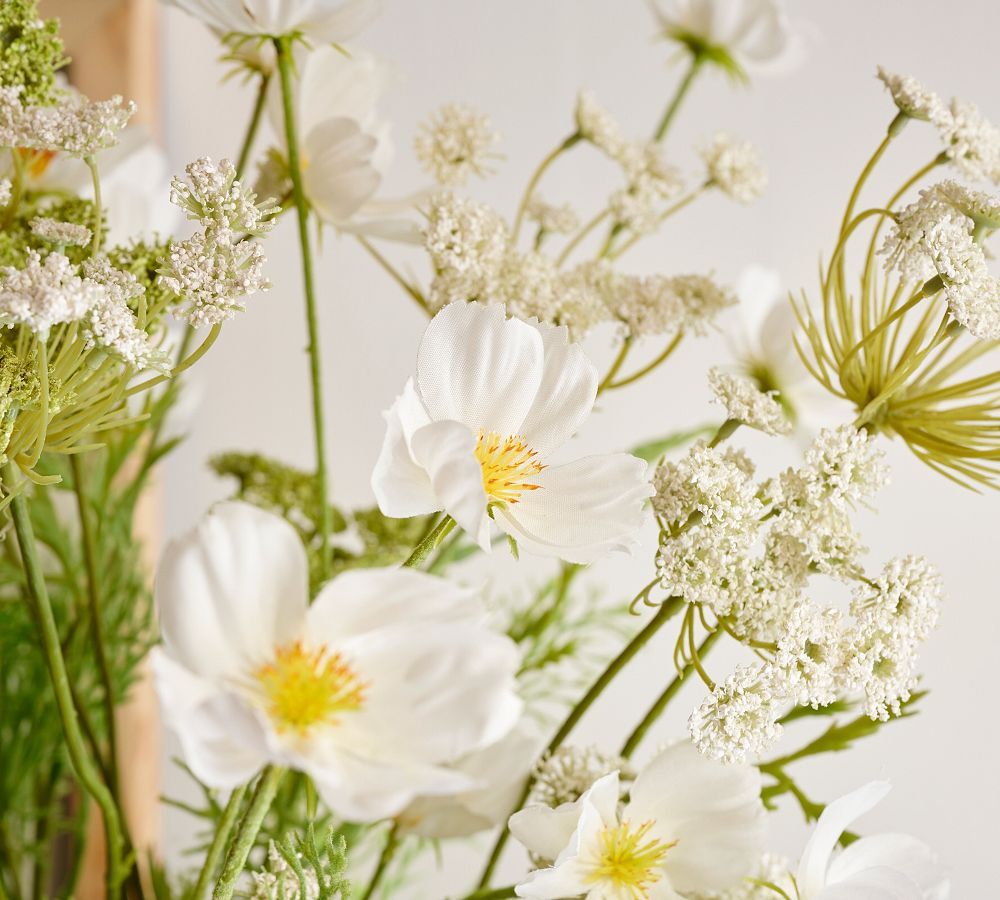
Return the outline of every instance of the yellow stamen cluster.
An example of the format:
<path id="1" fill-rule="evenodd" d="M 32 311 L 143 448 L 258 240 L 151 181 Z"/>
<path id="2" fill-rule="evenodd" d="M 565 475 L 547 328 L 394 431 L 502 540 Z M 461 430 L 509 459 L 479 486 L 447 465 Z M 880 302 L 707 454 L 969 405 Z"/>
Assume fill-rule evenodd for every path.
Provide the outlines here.
<path id="1" fill-rule="evenodd" d="M 537 453 L 527 445 L 523 438 L 517 435 L 502 437 L 495 432 L 480 431 L 475 453 L 482 469 L 484 490 L 491 501 L 513 504 L 517 502 L 522 492 L 537 490 L 540 486 L 529 481 L 546 467 L 536 459 Z"/>
<path id="2" fill-rule="evenodd" d="M 675 845 L 676 841 L 666 843 L 654 838 L 648 838 L 648 834 L 653 825 L 652 821 L 645 822 L 633 829 L 628 821 L 624 821 L 615 826 L 603 828 L 599 838 L 597 859 L 588 876 L 590 883 L 609 882 L 634 900 L 645 900 L 648 896 L 648 887 L 662 878 L 661 865 L 669 849 Z"/>
<path id="3" fill-rule="evenodd" d="M 363 706 L 365 685 L 340 653 L 330 653 L 324 645 L 310 648 L 298 640 L 275 650 L 274 660 L 258 669 L 254 674 L 263 690 L 265 710 L 279 732 L 293 731 L 304 737 L 315 725 L 336 723 L 338 714 L 358 710 Z"/>

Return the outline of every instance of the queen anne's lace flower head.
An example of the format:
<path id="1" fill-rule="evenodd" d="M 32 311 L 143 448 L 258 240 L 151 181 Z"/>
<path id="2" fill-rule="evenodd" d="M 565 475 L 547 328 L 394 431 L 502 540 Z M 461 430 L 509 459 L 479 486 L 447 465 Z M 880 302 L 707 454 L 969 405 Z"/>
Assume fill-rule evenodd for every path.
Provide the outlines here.
<path id="1" fill-rule="evenodd" d="M 625 141 L 619 124 L 600 102 L 592 91 L 584 90 L 578 94 L 575 110 L 575 118 L 577 130 L 580 136 L 591 143 L 611 158 L 618 159 Z"/>
<path id="2" fill-rule="evenodd" d="M 189 218 L 208 228 L 228 230 L 236 234 L 261 235 L 270 231 L 276 223 L 274 216 L 279 208 L 275 201 L 270 199 L 258 204 L 256 194 L 237 180 L 235 167 L 227 158 L 215 163 L 211 158 L 203 157 L 186 166 L 187 182 L 176 175 L 171 183 L 171 202 L 184 210 Z"/>
<path id="3" fill-rule="evenodd" d="M 6 267 L 0 270 L 0 323 L 9 326 L 22 324 L 43 338 L 53 325 L 81 320 L 104 295 L 103 287 L 90 280 L 80 277 L 76 268 L 64 254 L 52 252 L 43 257 L 36 251 L 29 249 L 24 268 Z"/>
<path id="4" fill-rule="evenodd" d="M 727 287 L 720 285 L 710 277 L 696 274 L 671 276 L 668 280 L 668 287 L 677 297 L 682 311 L 684 328 L 693 334 L 701 336 L 707 334 L 709 325 L 713 323 L 717 315 L 738 302 L 734 292 Z"/>
<path id="5" fill-rule="evenodd" d="M 821 608 L 807 601 L 798 603 L 785 618 L 776 642 L 777 646 L 774 663 L 777 681 L 783 681 L 784 692 L 798 704 L 817 708 L 834 702 L 844 689 L 843 671 L 846 667 L 842 614 L 834 607 Z"/>
<path id="6" fill-rule="evenodd" d="M 86 226 L 45 217 L 38 216 L 31 220 L 30 227 L 33 234 L 41 239 L 53 244 L 65 246 L 85 246 L 91 241 L 92 233 Z"/>
<path id="7" fill-rule="evenodd" d="M 491 162 L 495 157 L 491 148 L 500 140 L 487 116 L 463 104 L 446 104 L 422 127 L 414 141 L 415 154 L 425 170 L 441 184 L 451 186 L 463 186 L 472 174 L 483 177 L 491 172 Z"/>
<path id="8" fill-rule="evenodd" d="M 621 780 L 630 781 L 635 775 L 626 759 L 603 752 L 596 746 L 584 746 L 564 745 L 538 761 L 533 772 L 532 801 L 541 803 L 552 808 L 577 801 L 598 779 L 613 772 L 618 772 Z"/>
<path id="9" fill-rule="evenodd" d="M 766 187 L 768 179 L 767 173 L 761 162 L 757 149 L 749 142 L 736 139 L 725 133 L 720 133 L 700 152 L 707 168 L 707 181 L 741 204 L 750 204 L 760 196 Z"/>
<path id="10" fill-rule="evenodd" d="M 898 110 L 910 118 L 927 121 L 939 121 L 945 113 L 945 107 L 939 96 L 934 92 L 929 90 L 913 77 L 889 72 L 880 65 L 877 70 L 877 76 L 889 92 Z"/>
<path id="11" fill-rule="evenodd" d="M 615 316 L 623 322 L 628 335 L 634 338 L 670 333 L 681 329 L 687 320 L 679 295 L 673 290 L 671 278 L 662 275 L 640 276 L 623 275 L 616 278 L 611 304 Z"/>
<path id="12" fill-rule="evenodd" d="M 935 124 L 945 146 L 945 154 L 964 175 L 975 180 L 988 180 L 1000 184 L 1000 130 L 983 116 L 975 104 L 953 98 L 948 108 L 937 117 Z"/>
<path id="13" fill-rule="evenodd" d="M 542 230 L 556 234 L 568 234 L 577 230 L 580 224 L 579 217 L 575 210 L 569 204 L 555 205 L 547 203 L 536 192 L 527 205 L 526 210 L 527 217 L 537 223 Z"/>
<path id="14" fill-rule="evenodd" d="M 779 402 L 771 392 L 763 393 L 751 379 L 726 372 L 715 366 L 708 373 L 709 383 L 716 400 L 725 408 L 729 418 L 770 435 L 782 435 L 790 433 L 792 425 Z"/>

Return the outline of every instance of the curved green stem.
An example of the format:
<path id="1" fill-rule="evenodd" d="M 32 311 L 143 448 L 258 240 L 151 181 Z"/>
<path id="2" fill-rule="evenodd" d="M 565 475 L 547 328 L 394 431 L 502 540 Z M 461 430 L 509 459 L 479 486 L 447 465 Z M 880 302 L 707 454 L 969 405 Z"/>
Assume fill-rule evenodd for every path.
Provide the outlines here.
<path id="1" fill-rule="evenodd" d="M 168 375 L 161 374 L 129 388 L 125 393 L 126 398 L 149 389 L 167 381 L 177 376 L 193 365 L 205 355 L 215 342 L 221 332 L 221 323 L 212 326 L 204 341 L 189 355 L 172 368 Z M 187 333 L 185 339 L 183 346 L 187 345 Z"/>
<path id="2" fill-rule="evenodd" d="M 657 228 L 676 213 L 684 209 L 700 196 L 712 183 L 706 182 L 666 209 L 657 217 Z M 611 260 L 616 260 L 647 235 L 643 233 L 635 232 L 617 247 L 608 251 L 607 258 Z"/>
<path id="3" fill-rule="evenodd" d="M 619 350 L 608 371 L 599 384 L 597 390 L 597 396 L 610 387 L 615 377 L 620 370 L 626 359 L 631 348 L 632 342 L 631 337 L 625 337 Z"/>
<path id="4" fill-rule="evenodd" d="M 286 771 L 283 767 L 269 766 L 262 771 L 253 795 L 228 850 L 219 879 L 213 893 L 213 900 L 230 900 L 234 894 L 238 880 L 244 868 L 266 815 L 269 810 Z"/>
<path id="5" fill-rule="evenodd" d="M 308 349 L 312 398 L 317 490 L 321 515 L 319 525 L 320 581 L 327 581 L 330 569 L 330 536 L 332 529 L 332 510 L 329 504 L 325 430 L 321 370 L 321 351 L 313 272 L 311 240 L 309 232 L 309 204 L 304 191 L 295 114 L 295 103 L 292 80 L 293 76 L 292 36 L 285 35 L 275 39 L 278 70 L 280 79 L 285 133 L 292 190 L 297 213 L 307 325 L 309 340 Z"/>
<path id="6" fill-rule="evenodd" d="M 362 235 L 356 235 L 358 242 L 391 278 L 402 288 L 407 295 L 411 297 L 424 313 L 430 316 L 433 314 L 428 305 L 426 300 L 419 290 L 407 281 L 403 276 L 375 246 Z"/>
<path id="7" fill-rule="evenodd" d="M 449 515 L 445 515 L 435 526 L 417 545 L 403 564 L 404 567 L 418 568 L 436 547 L 440 545 L 456 525 L 455 520 Z"/>
<path id="8" fill-rule="evenodd" d="M 236 177 L 241 180 L 245 171 L 266 103 L 271 73 L 263 71 L 260 76 L 255 102 L 241 148 L 236 166 Z"/>
<path id="9" fill-rule="evenodd" d="M 611 390 L 623 387 L 633 383 L 644 377 L 658 367 L 670 357 L 683 338 L 684 333 L 682 329 L 675 336 L 668 345 L 655 359 L 632 374 L 616 381 L 606 381 L 602 386 L 604 390 Z"/>
<path id="10" fill-rule="evenodd" d="M 119 812 L 113 797 L 87 752 L 77 716 L 58 631 L 48 594 L 31 524 L 25 494 L 19 493 L 11 500 L 11 513 L 33 610 L 55 695 L 57 707 L 70 761 L 81 786 L 97 803 L 102 814 L 107 844 L 108 869 L 106 883 L 106 897 L 115 900 L 128 870 L 123 856 L 124 840 Z M 7 463 L 3 468 L 3 483 L 12 486 L 17 478 L 13 464 Z"/>
<path id="11" fill-rule="evenodd" d="M 516 244 L 527 208 L 539 182 L 549 167 L 566 151 L 582 140 L 582 136 L 577 130 L 563 141 L 545 156 L 536 168 L 530 178 L 517 210 L 512 231 L 511 241 L 512 245 Z"/>
<path id="12" fill-rule="evenodd" d="M 13 220 L 19 207 L 24 188 L 24 160 L 20 152 L 15 148 L 11 148 L 10 152 L 13 177 L 12 182 L 11 197 L 4 211 L 3 217 L 0 223 L 0 228 L 6 228 Z"/>
<path id="13" fill-rule="evenodd" d="M 361 896 L 361 900 L 368 900 L 373 897 L 385 874 L 399 844 L 398 830 L 399 826 L 398 821 L 393 821 L 379 857 L 376 867 L 365 891 Z"/>
<path id="14" fill-rule="evenodd" d="M 241 809 L 247 790 L 247 785 L 241 785 L 232 792 L 220 818 L 191 896 L 190 900 L 202 900 L 205 896 L 212 878 L 232 833 Z"/>
<path id="15" fill-rule="evenodd" d="M 692 58 L 690 66 L 679 84 L 675 93 L 664 112 L 653 134 L 653 139 L 658 142 L 663 140 L 675 117 L 694 80 L 701 68 L 704 60 L 701 54 L 695 53 Z"/>
<path id="16" fill-rule="evenodd" d="M 671 597 L 662 603 L 656 613 L 642 630 L 633 637 L 598 677 L 587 692 L 571 710 L 547 746 L 544 753 L 549 754 L 557 750 L 603 691 L 670 618 L 677 614 L 685 603 L 680 597 Z M 498 837 L 479 881 L 478 888 L 487 888 L 509 837 L 509 829 L 506 825 Z M 529 778 L 514 808 L 521 809 L 530 794 L 533 783 Z M 642 593 L 649 591 L 647 585 Z"/>
<path id="17" fill-rule="evenodd" d="M 83 476 L 83 466 L 80 454 L 71 454 L 70 459 L 84 554 L 91 633 L 101 682 L 108 741 L 108 780 L 112 794 L 117 800 L 120 785 L 115 714 L 115 696 L 103 625 L 98 578 L 98 565 L 96 543 L 92 520 L 88 508 Z"/>
<path id="18" fill-rule="evenodd" d="M 97 255 L 101 247 L 103 226 L 103 213 L 99 169 L 93 156 L 87 156 L 84 160 L 90 172 L 94 197 L 94 222 L 90 253 L 92 257 Z"/>
<path id="19" fill-rule="evenodd" d="M 610 216 L 610 211 L 607 208 L 596 215 L 577 232 L 566 245 L 556 259 L 556 263 L 557 267 L 561 267 L 566 261 L 572 253 L 589 234 L 595 230 L 600 223 Z"/>

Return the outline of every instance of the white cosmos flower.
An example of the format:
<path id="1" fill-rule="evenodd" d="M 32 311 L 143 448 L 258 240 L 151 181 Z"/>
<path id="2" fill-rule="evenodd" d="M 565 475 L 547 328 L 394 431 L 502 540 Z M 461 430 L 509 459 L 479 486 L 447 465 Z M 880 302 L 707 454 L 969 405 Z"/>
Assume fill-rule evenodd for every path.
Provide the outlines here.
<path id="1" fill-rule="evenodd" d="M 230 34 L 253 35 L 271 37 L 297 33 L 317 43 L 339 43 L 356 35 L 376 16 L 380 5 L 379 0 L 164 0 L 201 20 L 222 36 Z"/>
<path id="2" fill-rule="evenodd" d="M 495 743 L 466 755 L 455 764 L 454 768 L 474 781 L 475 787 L 453 796 L 419 797 L 397 817 L 401 831 L 428 838 L 439 839 L 468 836 L 500 824 L 514 809 L 540 750 L 542 742 L 535 726 L 527 719 L 523 719 L 505 737 Z"/>
<path id="3" fill-rule="evenodd" d="M 393 148 L 389 138 L 390 125 L 378 116 L 378 103 L 390 80 L 390 68 L 370 53 L 351 47 L 349 54 L 333 47 L 320 47 L 308 52 L 298 52 L 296 59 L 299 76 L 295 85 L 295 101 L 304 189 L 311 206 L 323 221 L 341 230 L 371 234 L 417 243 L 421 238 L 415 221 L 402 219 L 404 212 L 411 211 L 415 200 L 378 200 L 374 199 L 392 160 Z M 285 131 L 279 79 L 273 78 L 268 111 L 273 129 L 285 146 Z"/>
<path id="4" fill-rule="evenodd" d="M 550 463 L 553 453 L 570 439 L 591 413 L 596 394 L 598 373 L 579 345 L 569 342 L 567 328 L 507 318 L 503 305 L 456 302 L 444 307 L 429 324 L 418 350 L 417 371 L 387 414 L 387 432 L 371 483 L 381 511 L 390 517 L 407 517 L 444 510 L 485 550 L 489 550 L 491 518 L 526 551 L 585 564 L 614 549 L 630 549 L 644 520 L 644 499 L 651 495 L 644 462 L 625 453 L 586 457 L 562 464 Z"/>
<path id="5" fill-rule="evenodd" d="M 759 266 L 749 266 L 742 272 L 737 288 L 742 333 L 733 336 L 731 346 L 741 372 L 754 379 L 762 391 L 776 391 L 780 401 L 791 418 L 804 432 L 809 433 L 842 420 L 846 404 L 841 404 L 811 377 L 796 350 L 793 339 L 798 327 L 794 310 L 777 271 Z"/>
<path id="6" fill-rule="evenodd" d="M 511 833 L 536 857 L 551 861 L 551 867 L 535 870 L 516 889 L 517 896 L 542 900 L 582 896 L 591 900 L 678 900 L 685 894 L 726 890 L 752 871 L 763 849 L 764 813 L 759 795 L 760 777 L 758 769 L 744 765 L 725 765 L 705 758 L 688 742 L 680 742 L 665 749 L 646 766 L 633 783 L 628 803 L 619 811 L 619 773 L 602 776 L 578 801 L 557 807 L 530 806 L 514 814 L 509 821 Z"/>
<path id="7" fill-rule="evenodd" d="M 509 639 L 486 628 L 483 609 L 474 594 L 437 577 L 407 569 L 362 569 L 339 574 L 309 604 L 306 554 L 295 531 L 285 520 L 241 502 L 219 504 L 194 531 L 167 546 L 157 575 L 156 598 L 164 645 L 155 651 L 154 670 L 165 717 L 180 739 L 186 761 L 205 785 L 225 789 L 243 783 L 268 762 L 289 766 L 312 776 L 323 799 L 338 816 L 359 822 L 395 815 L 418 795 L 448 794 L 469 790 L 475 781 L 446 763 L 502 738 L 516 723 L 522 707 L 513 690 L 518 651 Z"/>
<path id="8" fill-rule="evenodd" d="M 796 879 L 799 900 L 944 900 L 950 895 L 950 886 L 944 870 L 930 849 L 916 838 L 903 834 L 887 833 L 863 837 L 836 854 L 840 836 L 853 821 L 873 808 L 891 790 L 888 782 L 873 782 L 829 804 L 821 815 L 800 860 Z"/>
<path id="9" fill-rule="evenodd" d="M 649 0 L 664 36 L 688 46 L 694 51 L 700 50 L 710 52 L 709 61 L 721 63 L 741 74 L 786 68 L 797 61 L 800 49 L 797 36 L 792 32 L 781 0 Z"/>

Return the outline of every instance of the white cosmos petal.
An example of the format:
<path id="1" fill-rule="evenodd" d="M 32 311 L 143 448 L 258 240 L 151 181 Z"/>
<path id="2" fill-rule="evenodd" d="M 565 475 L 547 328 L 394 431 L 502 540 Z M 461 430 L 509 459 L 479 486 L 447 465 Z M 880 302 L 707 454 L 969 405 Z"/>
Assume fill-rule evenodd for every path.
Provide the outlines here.
<path id="1" fill-rule="evenodd" d="M 764 810 L 760 800 L 760 774 L 756 768 L 748 765 L 726 765 L 703 756 L 689 741 L 682 741 L 665 748 L 640 772 L 630 791 L 630 802 L 622 817 L 632 822 L 655 821 L 655 832 L 661 840 L 679 842 L 668 853 L 664 865 L 673 887 L 682 892 L 704 892 L 724 890 L 733 886 L 751 870 L 764 848 Z"/>
<path id="2" fill-rule="evenodd" d="M 451 794 L 470 788 L 470 779 L 463 774 L 447 768 L 413 761 L 376 759 L 345 751 L 335 746 L 328 746 L 296 761 L 298 766 L 312 777 L 323 800 L 340 818 L 356 822 L 371 822 L 397 815 L 419 794 Z"/>
<path id="3" fill-rule="evenodd" d="M 256 34 L 272 36 L 298 32 L 318 42 L 339 43 L 355 35 L 373 19 L 380 7 L 380 0 L 166 0 L 171 4 L 202 20 L 205 24 L 221 33 Z"/>
<path id="4" fill-rule="evenodd" d="M 871 870 L 880 869 L 891 869 L 906 875 L 919 889 L 919 897 L 923 900 L 941 900 L 948 896 L 948 881 L 945 871 L 930 848 L 920 840 L 907 834 L 885 833 L 863 837 L 855 841 L 837 855 L 828 868 L 827 879 L 830 884 L 849 882 L 853 885 L 857 878 Z"/>
<path id="5" fill-rule="evenodd" d="M 515 318 L 507 319 L 503 305 L 456 302 L 444 307 L 429 324 L 420 345 L 417 361 L 417 384 L 420 395 L 432 419 L 461 421 L 476 433 L 481 429 L 504 436 L 515 435 L 535 401 L 543 376 L 543 342 L 539 329 Z"/>
<path id="6" fill-rule="evenodd" d="M 158 647 L 151 650 L 151 663 L 164 721 L 177 735 L 182 746 L 184 758 L 196 776 L 208 786 L 219 789 L 230 789 L 247 781 L 268 761 L 267 739 L 261 725 L 250 709 L 235 695 L 219 690 L 214 684 L 196 676 L 174 661 Z"/>
<path id="7" fill-rule="evenodd" d="M 411 434 L 430 422 L 410 379 L 393 405 L 385 414 L 387 425 L 385 438 L 372 475 L 372 486 L 379 508 L 385 515 L 396 518 L 410 517 L 440 510 L 441 506 L 434 492 L 430 477 L 425 469 L 414 461 L 409 446 Z"/>
<path id="8" fill-rule="evenodd" d="M 372 155 L 376 147 L 375 139 L 361 130 L 357 122 L 348 118 L 330 118 L 317 125 L 306 135 L 303 151 L 308 163 L 303 172 L 303 185 L 311 204 L 322 219 L 333 224 L 346 220 L 374 195 L 381 181 L 381 176 L 372 164 Z"/>
<path id="9" fill-rule="evenodd" d="M 428 473 L 439 507 L 443 509 L 487 552 L 490 548 L 487 509 L 487 497 L 483 484 L 482 468 L 475 455 L 477 437 L 465 424 L 455 421 L 436 421 L 414 432 L 410 443 L 414 461 Z"/>
<path id="10" fill-rule="evenodd" d="M 295 85 L 299 114 L 297 126 L 301 134 L 306 134 L 323 121 L 330 118 L 346 118 L 352 120 L 379 144 L 387 126 L 377 120 L 378 104 L 389 82 L 389 67 L 375 56 L 354 46 L 347 52 L 335 47 L 319 46 L 301 54 L 297 59 L 300 76 Z M 278 135 L 284 133 L 279 83 L 274 88 L 278 96 L 272 97 L 270 107 L 272 122 Z"/>
<path id="11" fill-rule="evenodd" d="M 615 824 L 615 819 L 608 822 L 602 812 L 589 800 L 590 790 L 580 798 L 576 826 L 568 840 L 551 867 L 537 870 L 516 888 L 517 896 L 553 900 L 585 894 L 591 897 L 591 889 L 596 887 L 588 878 L 589 873 L 583 858 L 588 855 L 588 851 L 596 842 L 605 825 Z M 614 786 L 617 792 L 617 774 L 615 773 Z"/>
<path id="12" fill-rule="evenodd" d="M 156 576 L 155 597 L 164 643 L 170 656 L 196 674 L 210 678 L 243 673 L 270 658 L 275 647 L 299 636 L 308 603 L 308 565 L 302 544 L 293 527 L 279 517 L 245 503 L 227 502 L 216 505 L 194 530 L 166 545 Z"/>
<path id="13" fill-rule="evenodd" d="M 581 426 L 591 412 L 595 401 L 598 382 L 597 370 L 578 343 L 569 342 L 568 328 L 537 324 L 538 329 L 543 341 L 544 353 L 542 380 L 532 405 L 518 431 L 530 447 L 543 457 L 569 440 Z"/>
<path id="14" fill-rule="evenodd" d="M 830 885 L 822 889 L 816 894 L 802 894 L 804 900 L 924 900 L 924 896 L 917 884 L 904 873 L 890 868 L 868 869 L 847 881 Z"/>
<path id="15" fill-rule="evenodd" d="M 822 813 L 800 859 L 796 881 L 804 897 L 814 897 L 827 882 L 827 873 L 832 855 L 844 830 L 855 820 L 873 808 L 885 797 L 891 788 L 890 783 L 883 781 L 874 781 L 828 804 Z"/>
<path id="16" fill-rule="evenodd" d="M 346 571 L 338 575 L 322 589 L 307 612 L 307 630 L 310 636 L 335 646 L 348 638 L 389 626 L 394 627 L 427 622 L 446 624 L 483 621 L 486 611 L 479 593 L 446 579 L 409 568 L 365 568 Z"/>
<path id="17" fill-rule="evenodd" d="M 513 641 L 478 624 L 427 620 L 392 623 L 338 642 L 337 647 L 365 684 L 364 701 L 359 709 L 343 716 L 333 730 L 331 740 L 371 759 L 407 759 L 430 763 L 448 763 L 469 752 L 496 741 L 509 732 L 519 717 L 523 706 L 515 693 L 514 673 L 520 657 Z M 309 636 L 320 643 L 327 637 L 320 632 Z"/>
<path id="18" fill-rule="evenodd" d="M 557 557 L 570 562 L 586 564 L 613 550 L 630 551 L 646 516 L 643 501 L 651 495 L 652 489 L 646 477 L 646 463 L 628 453 L 586 457 L 569 463 L 544 469 L 531 480 L 539 489 L 522 493 L 517 503 L 496 509 L 497 522 L 518 542 L 519 548 L 534 554 Z"/>

